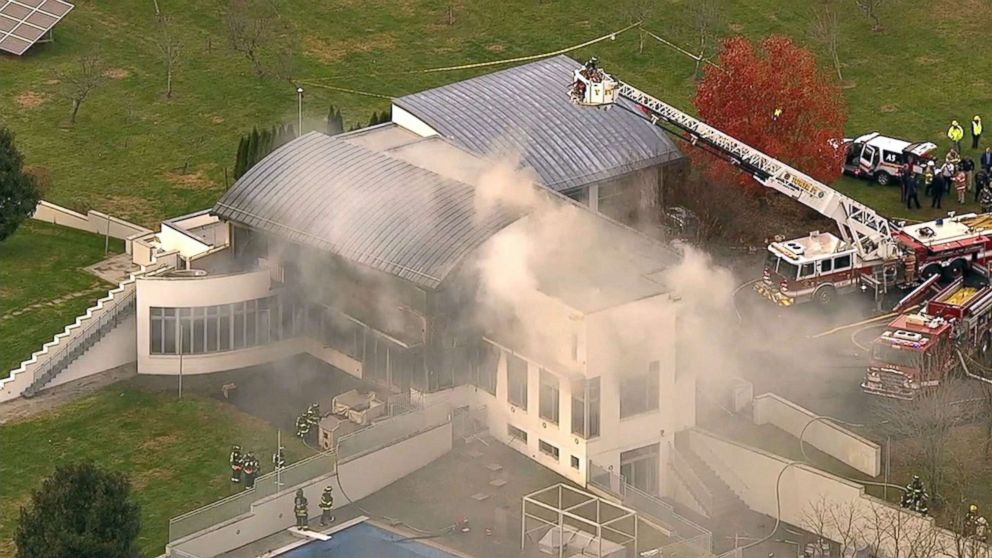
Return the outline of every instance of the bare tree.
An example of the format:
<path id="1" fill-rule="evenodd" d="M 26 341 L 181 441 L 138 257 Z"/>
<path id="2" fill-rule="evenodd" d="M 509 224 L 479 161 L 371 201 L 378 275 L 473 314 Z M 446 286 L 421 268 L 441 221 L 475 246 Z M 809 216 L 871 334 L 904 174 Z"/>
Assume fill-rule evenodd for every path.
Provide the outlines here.
<path id="1" fill-rule="evenodd" d="M 812 38 L 826 49 L 831 58 L 839 80 L 843 81 L 842 69 L 839 54 L 839 22 L 838 7 L 835 0 L 821 0 L 813 10 L 813 20 L 810 31 Z"/>
<path id="2" fill-rule="evenodd" d="M 230 0 L 228 11 L 224 18 L 228 34 L 229 43 L 232 48 L 250 61 L 256 74 L 260 76 L 265 73 L 262 57 L 263 52 L 268 49 L 272 41 L 274 22 L 271 5 L 264 5 L 260 2 L 253 0 Z"/>
<path id="3" fill-rule="evenodd" d="M 643 22 L 649 19 L 657 2 L 653 0 L 623 0 L 619 7 L 620 11 L 630 24 L 639 22 Z M 645 41 L 645 33 L 642 29 L 638 29 L 638 54 L 642 54 Z"/>
<path id="4" fill-rule="evenodd" d="M 103 64 L 99 57 L 91 54 L 84 54 L 77 59 L 69 69 L 56 71 L 55 78 L 60 82 L 60 95 L 71 102 L 71 110 L 68 123 L 70 126 L 75 125 L 77 116 L 82 104 L 93 90 L 100 86 L 105 80 Z"/>
<path id="5" fill-rule="evenodd" d="M 888 401 L 880 402 L 876 409 L 880 421 L 893 436 L 912 440 L 920 446 L 922 475 L 935 501 L 939 501 L 949 440 L 952 429 L 966 417 L 961 402 L 967 392 L 967 388 L 961 379 L 946 379 L 939 387 L 921 389 L 912 401 Z"/>
<path id="6" fill-rule="evenodd" d="M 694 71 L 694 77 L 698 80 L 701 76 L 701 66 L 703 62 L 716 54 L 717 41 L 719 30 L 722 24 L 722 17 L 723 11 L 720 0 L 695 0 L 689 4 L 695 38 L 694 45 L 697 55 Z"/>
<path id="7" fill-rule="evenodd" d="M 803 526 L 822 540 L 832 540 L 840 545 L 841 556 L 852 556 L 859 548 L 860 535 L 859 524 L 861 516 L 855 502 L 850 502 L 842 504 L 832 504 L 824 497 L 813 503 L 803 511 Z"/>
<path id="8" fill-rule="evenodd" d="M 885 0 L 855 0 L 855 2 L 858 7 L 872 22 L 872 32 L 881 32 L 883 29 L 878 11 L 881 6 L 885 3 Z"/>
<path id="9" fill-rule="evenodd" d="M 863 548 L 869 549 L 871 555 L 892 558 L 930 558 L 944 554 L 951 549 L 944 548 L 944 541 L 939 530 L 930 519 L 924 518 L 913 512 L 883 503 L 873 501 L 866 504 L 858 513 L 857 539 Z"/>
<path id="10" fill-rule="evenodd" d="M 168 17 L 161 17 L 159 20 L 159 35 L 156 42 L 156 45 L 164 63 L 166 71 L 166 87 L 165 98 L 171 98 L 173 93 L 173 79 L 175 70 L 179 63 L 183 48 L 171 25 L 171 22 Z"/>

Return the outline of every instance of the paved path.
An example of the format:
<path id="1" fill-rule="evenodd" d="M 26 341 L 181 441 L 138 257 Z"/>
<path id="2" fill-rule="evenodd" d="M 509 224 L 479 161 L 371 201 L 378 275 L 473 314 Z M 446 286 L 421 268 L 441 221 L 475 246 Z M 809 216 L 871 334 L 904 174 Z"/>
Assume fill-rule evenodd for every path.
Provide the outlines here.
<path id="1" fill-rule="evenodd" d="M 86 272 L 93 274 L 107 282 L 116 285 L 128 278 L 131 273 L 136 271 L 141 268 L 132 262 L 131 255 L 126 253 L 111 256 L 111 257 L 84 268 Z"/>

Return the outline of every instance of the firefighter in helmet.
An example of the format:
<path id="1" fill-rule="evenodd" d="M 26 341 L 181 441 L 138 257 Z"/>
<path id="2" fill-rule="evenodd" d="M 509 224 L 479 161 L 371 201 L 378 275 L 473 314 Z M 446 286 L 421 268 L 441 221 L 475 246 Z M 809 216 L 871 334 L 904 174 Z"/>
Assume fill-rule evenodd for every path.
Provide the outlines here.
<path id="1" fill-rule="evenodd" d="M 328 522 L 334 522 L 334 516 L 332 515 L 333 503 L 333 487 L 329 485 L 324 488 L 319 505 L 321 510 L 321 525 L 326 526 Z"/>
<path id="2" fill-rule="evenodd" d="M 280 446 L 277 450 L 272 456 L 272 460 L 275 470 L 283 469 L 286 465 L 286 461 L 284 453 L 284 447 Z"/>
<path id="3" fill-rule="evenodd" d="M 238 444 L 233 445 L 230 453 L 229 462 L 231 469 L 231 481 L 235 483 L 240 483 L 241 479 L 243 460 L 241 452 L 241 448 Z"/>
<path id="4" fill-rule="evenodd" d="M 307 415 L 302 415 L 297 418 L 296 423 L 296 436 L 301 439 L 305 441 L 310 430 L 310 424 L 307 419 Z"/>
<path id="5" fill-rule="evenodd" d="M 302 489 L 297 489 L 294 501 L 294 513 L 296 520 L 296 527 L 302 530 L 306 530 L 308 527 L 308 503 Z"/>
<path id="6" fill-rule="evenodd" d="M 984 543 L 988 542 L 989 532 L 989 527 L 986 519 L 983 515 L 977 518 L 975 525 L 975 538 L 980 542 Z"/>
<path id="7" fill-rule="evenodd" d="M 306 412 L 306 419 L 308 423 L 311 427 L 318 425 L 321 417 L 320 412 L 319 403 L 312 403 L 308 408 Z"/>
<path id="8" fill-rule="evenodd" d="M 963 534 L 966 536 L 971 536 L 976 533 L 977 521 L 979 517 L 977 504 L 971 504 L 967 512 L 964 517 L 963 524 Z"/>
<path id="9" fill-rule="evenodd" d="M 260 465 L 258 460 L 250 450 L 245 456 L 243 468 L 245 476 L 245 488 L 246 490 L 254 488 L 255 480 L 259 470 Z"/>

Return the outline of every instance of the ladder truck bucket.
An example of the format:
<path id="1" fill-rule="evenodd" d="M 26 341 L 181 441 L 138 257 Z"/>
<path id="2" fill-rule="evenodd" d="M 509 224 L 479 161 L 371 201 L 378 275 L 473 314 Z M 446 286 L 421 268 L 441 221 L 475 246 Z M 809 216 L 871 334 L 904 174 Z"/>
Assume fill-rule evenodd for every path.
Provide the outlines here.
<path id="1" fill-rule="evenodd" d="M 608 107 L 616 102 L 619 94 L 619 82 L 612 76 L 608 74 L 598 67 L 595 59 L 592 59 L 581 68 L 575 70 L 569 96 L 574 104 L 588 106 L 601 106 Z"/>

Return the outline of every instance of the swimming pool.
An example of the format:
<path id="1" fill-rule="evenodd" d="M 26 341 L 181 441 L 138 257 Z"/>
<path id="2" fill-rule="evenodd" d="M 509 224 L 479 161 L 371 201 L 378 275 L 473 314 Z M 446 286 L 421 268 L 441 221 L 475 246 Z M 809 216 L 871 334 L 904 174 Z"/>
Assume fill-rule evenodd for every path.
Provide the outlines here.
<path id="1" fill-rule="evenodd" d="M 405 537 L 365 522 L 362 522 L 332 534 L 331 540 L 311 542 L 280 555 L 280 558 L 323 558 L 338 557 L 359 558 L 457 558 L 453 555 L 415 540 L 401 540 Z"/>

